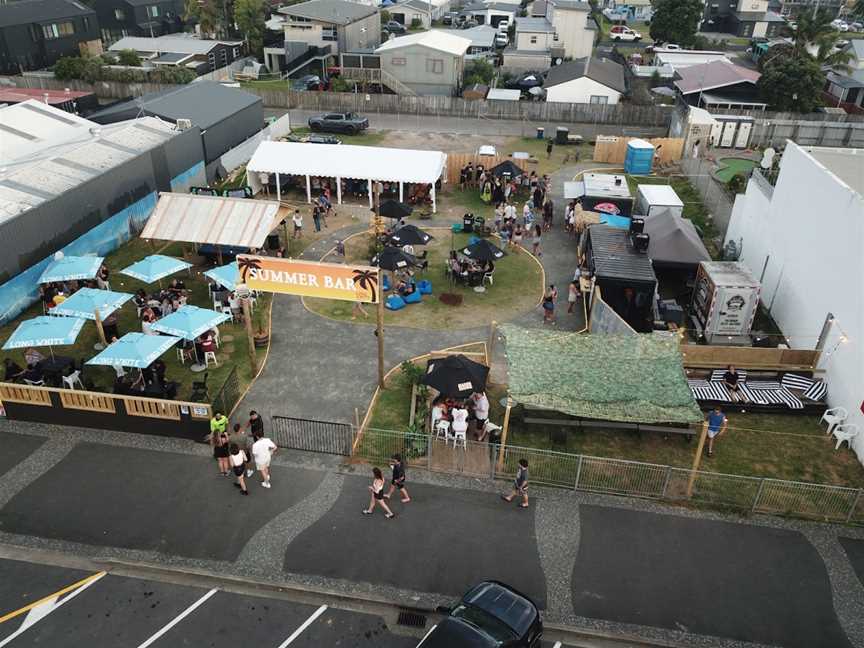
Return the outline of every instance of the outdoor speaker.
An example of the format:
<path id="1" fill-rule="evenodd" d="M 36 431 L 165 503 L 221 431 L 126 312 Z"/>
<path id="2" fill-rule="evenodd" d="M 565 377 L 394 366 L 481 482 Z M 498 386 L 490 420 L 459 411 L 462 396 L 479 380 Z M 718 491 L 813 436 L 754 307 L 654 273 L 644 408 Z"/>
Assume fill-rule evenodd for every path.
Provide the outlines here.
<path id="1" fill-rule="evenodd" d="M 633 218 L 630 223 L 629 231 L 631 235 L 639 234 L 643 233 L 644 229 L 644 219 L 640 218 Z"/>
<path id="2" fill-rule="evenodd" d="M 649 234 L 640 233 L 633 235 L 633 245 L 634 249 L 640 252 L 647 252 L 649 246 L 650 238 Z"/>

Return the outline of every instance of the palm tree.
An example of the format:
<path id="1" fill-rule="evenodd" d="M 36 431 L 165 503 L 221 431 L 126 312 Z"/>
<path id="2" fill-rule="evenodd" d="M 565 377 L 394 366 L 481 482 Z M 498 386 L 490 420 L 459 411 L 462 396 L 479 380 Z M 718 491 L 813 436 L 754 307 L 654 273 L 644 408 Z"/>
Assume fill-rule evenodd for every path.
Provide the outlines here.
<path id="1" fill-rule="evenodd" d="M 353 283 L 361 289 L 369 290 L 371 294 L 371 300 L 374 304 L 376 301 L 376 292 L 378 280 L 378 273 L 374 271 L 355 269 L 353 272 Z"/>
<path id="2" fill-rule="evenodd" d="M 254 269 L 257 270 L 261 268 L 261 263 L 258 259 L 247 257 L 239 257 L 237 262 L 241 275 L 241 283 L 245 283 L 249 272 Z"/>
<path id="3" fill-rule="evenodd" d="M 851 70 L 849 63 L 852 58 L 852 53 L 847 50 L 842 50 L 838 47 L 838 43 L 841 39 L 841 33 L 832 26 L 832 16 L 827 10 L 817 10 L 812 13 L 806 12 L 799 15 L 796 27 L 791 30 L 793 42 L 793 49 L 796 55 L 809 57 L 823 67 L 829 67 L 840 72 L 847 72 Z"/>

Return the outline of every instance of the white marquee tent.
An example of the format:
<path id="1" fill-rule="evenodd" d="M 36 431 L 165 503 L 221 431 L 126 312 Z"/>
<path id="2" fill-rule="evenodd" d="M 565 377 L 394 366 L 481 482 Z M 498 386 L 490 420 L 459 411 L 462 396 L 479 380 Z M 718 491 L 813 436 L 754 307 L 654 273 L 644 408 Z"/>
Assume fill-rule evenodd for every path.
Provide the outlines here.
<path id="1" fill-rule="evenodd" d="M 263 187 L 259 174 L 276 173 L 277 199 L 281 200 L 281 187 L 278 174 L 305 176 L 306 182 L 307 201 L 311 202 L 311 176 L 336 178 L 337 202 L 342 203 L 341 178 L 366 180 L 369 186 L 370 208 L 372 204 L 372 182 L 385 181 L 399 183 L 399 200 L 403 201 L 404 183 L 416 183 L 431 184 L 432 211 L 436 211 L 435 183 L 442 175 L 446 166 L 446 154 L 439 151 L 428 151 L 347 145 L 330 145 L 303 143 L 265 141 L 260 144 L 247 166 L 247 182 L 256 193 Z"/>

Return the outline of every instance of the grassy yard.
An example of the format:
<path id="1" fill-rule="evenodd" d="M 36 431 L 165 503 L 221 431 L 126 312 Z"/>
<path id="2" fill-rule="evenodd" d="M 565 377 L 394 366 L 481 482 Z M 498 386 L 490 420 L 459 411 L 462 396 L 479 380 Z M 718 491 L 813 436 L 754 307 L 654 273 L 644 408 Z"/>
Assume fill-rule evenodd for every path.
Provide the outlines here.
<path id="1" fill-rule="evenodd" d="M 433 284 L 433 295 L 424 296 L 423 303 L 410 305 L 399 311 L 385 311 L 385 324 L 424 328 L 467 328 L 485 325 L 497 318 L 506 319 L 536 307 L 542 293 L 541 267 L 524 250 L 518 253 L 510 251 L 507 256 L 495 263 L 494 283 L 484 293 L 477 293 L 472 288 L 450 284 L 444 275 L 443 269 L 450 250 L 459 249 L 468 244 L 469 234 L 453 234 L 446 229 L 435 228 L 428 231 L 436 238 L 427 245 L 429 267 L 427 271 L 416 275 L 419 279 L 428 278 Z M 352 304 L 344 301 L 306 298 L 305 303 L 312 311 L 332 319 L 349 320 L 352 316 Z M 368 263 L 370 259 L 371 234 L 364 234 L 350 239 L 346 244 L 346 260 L 355 263 Z M 463 300 L 460 306 L 451 306 L 439 301 L 438 296 L 445 292 L 460 295 Z M 372 308 L 368 308 L 369 316 L 364 322 L 374 325 L 375 317 Z"/>
<path id="2" fill-rule="evenodd" d="M 357 135 L 333 134 L 344 144 L 370 146 L 379 146 L 388 133 L 381 131 L 371 131 L 367 130 Z M 296 128 L 292 127 L 291 134 L 300 137 L 311 133 L 310 129 L 306 127 L 302 127 Z"/>

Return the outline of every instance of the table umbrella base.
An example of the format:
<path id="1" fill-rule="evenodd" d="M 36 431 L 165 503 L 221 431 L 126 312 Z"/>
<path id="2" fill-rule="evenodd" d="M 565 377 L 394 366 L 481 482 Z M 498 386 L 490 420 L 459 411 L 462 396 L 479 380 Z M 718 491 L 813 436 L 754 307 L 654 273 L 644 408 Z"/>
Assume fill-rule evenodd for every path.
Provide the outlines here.
<path id="1" fill-rule="evenodd" d="M 93 345 L 94 350 L 101 351 L 105 349 L 106 345 L 100 342 L 98 342 Z"/>
<path id="2" fill-rule="evenodd" d="M 486 292 L 486 288 L 483 286 L 476 286 L 472 289 L 477 293 L 482 293 Z"/>
<path id="3" fill-rule="evenodd" d="M 195 364 L 190 365 L 190 369 L 192 372 L 199 373 L 205 371 L 207 367 L 205 364 L 197 363 L 193 363 Z"/>

